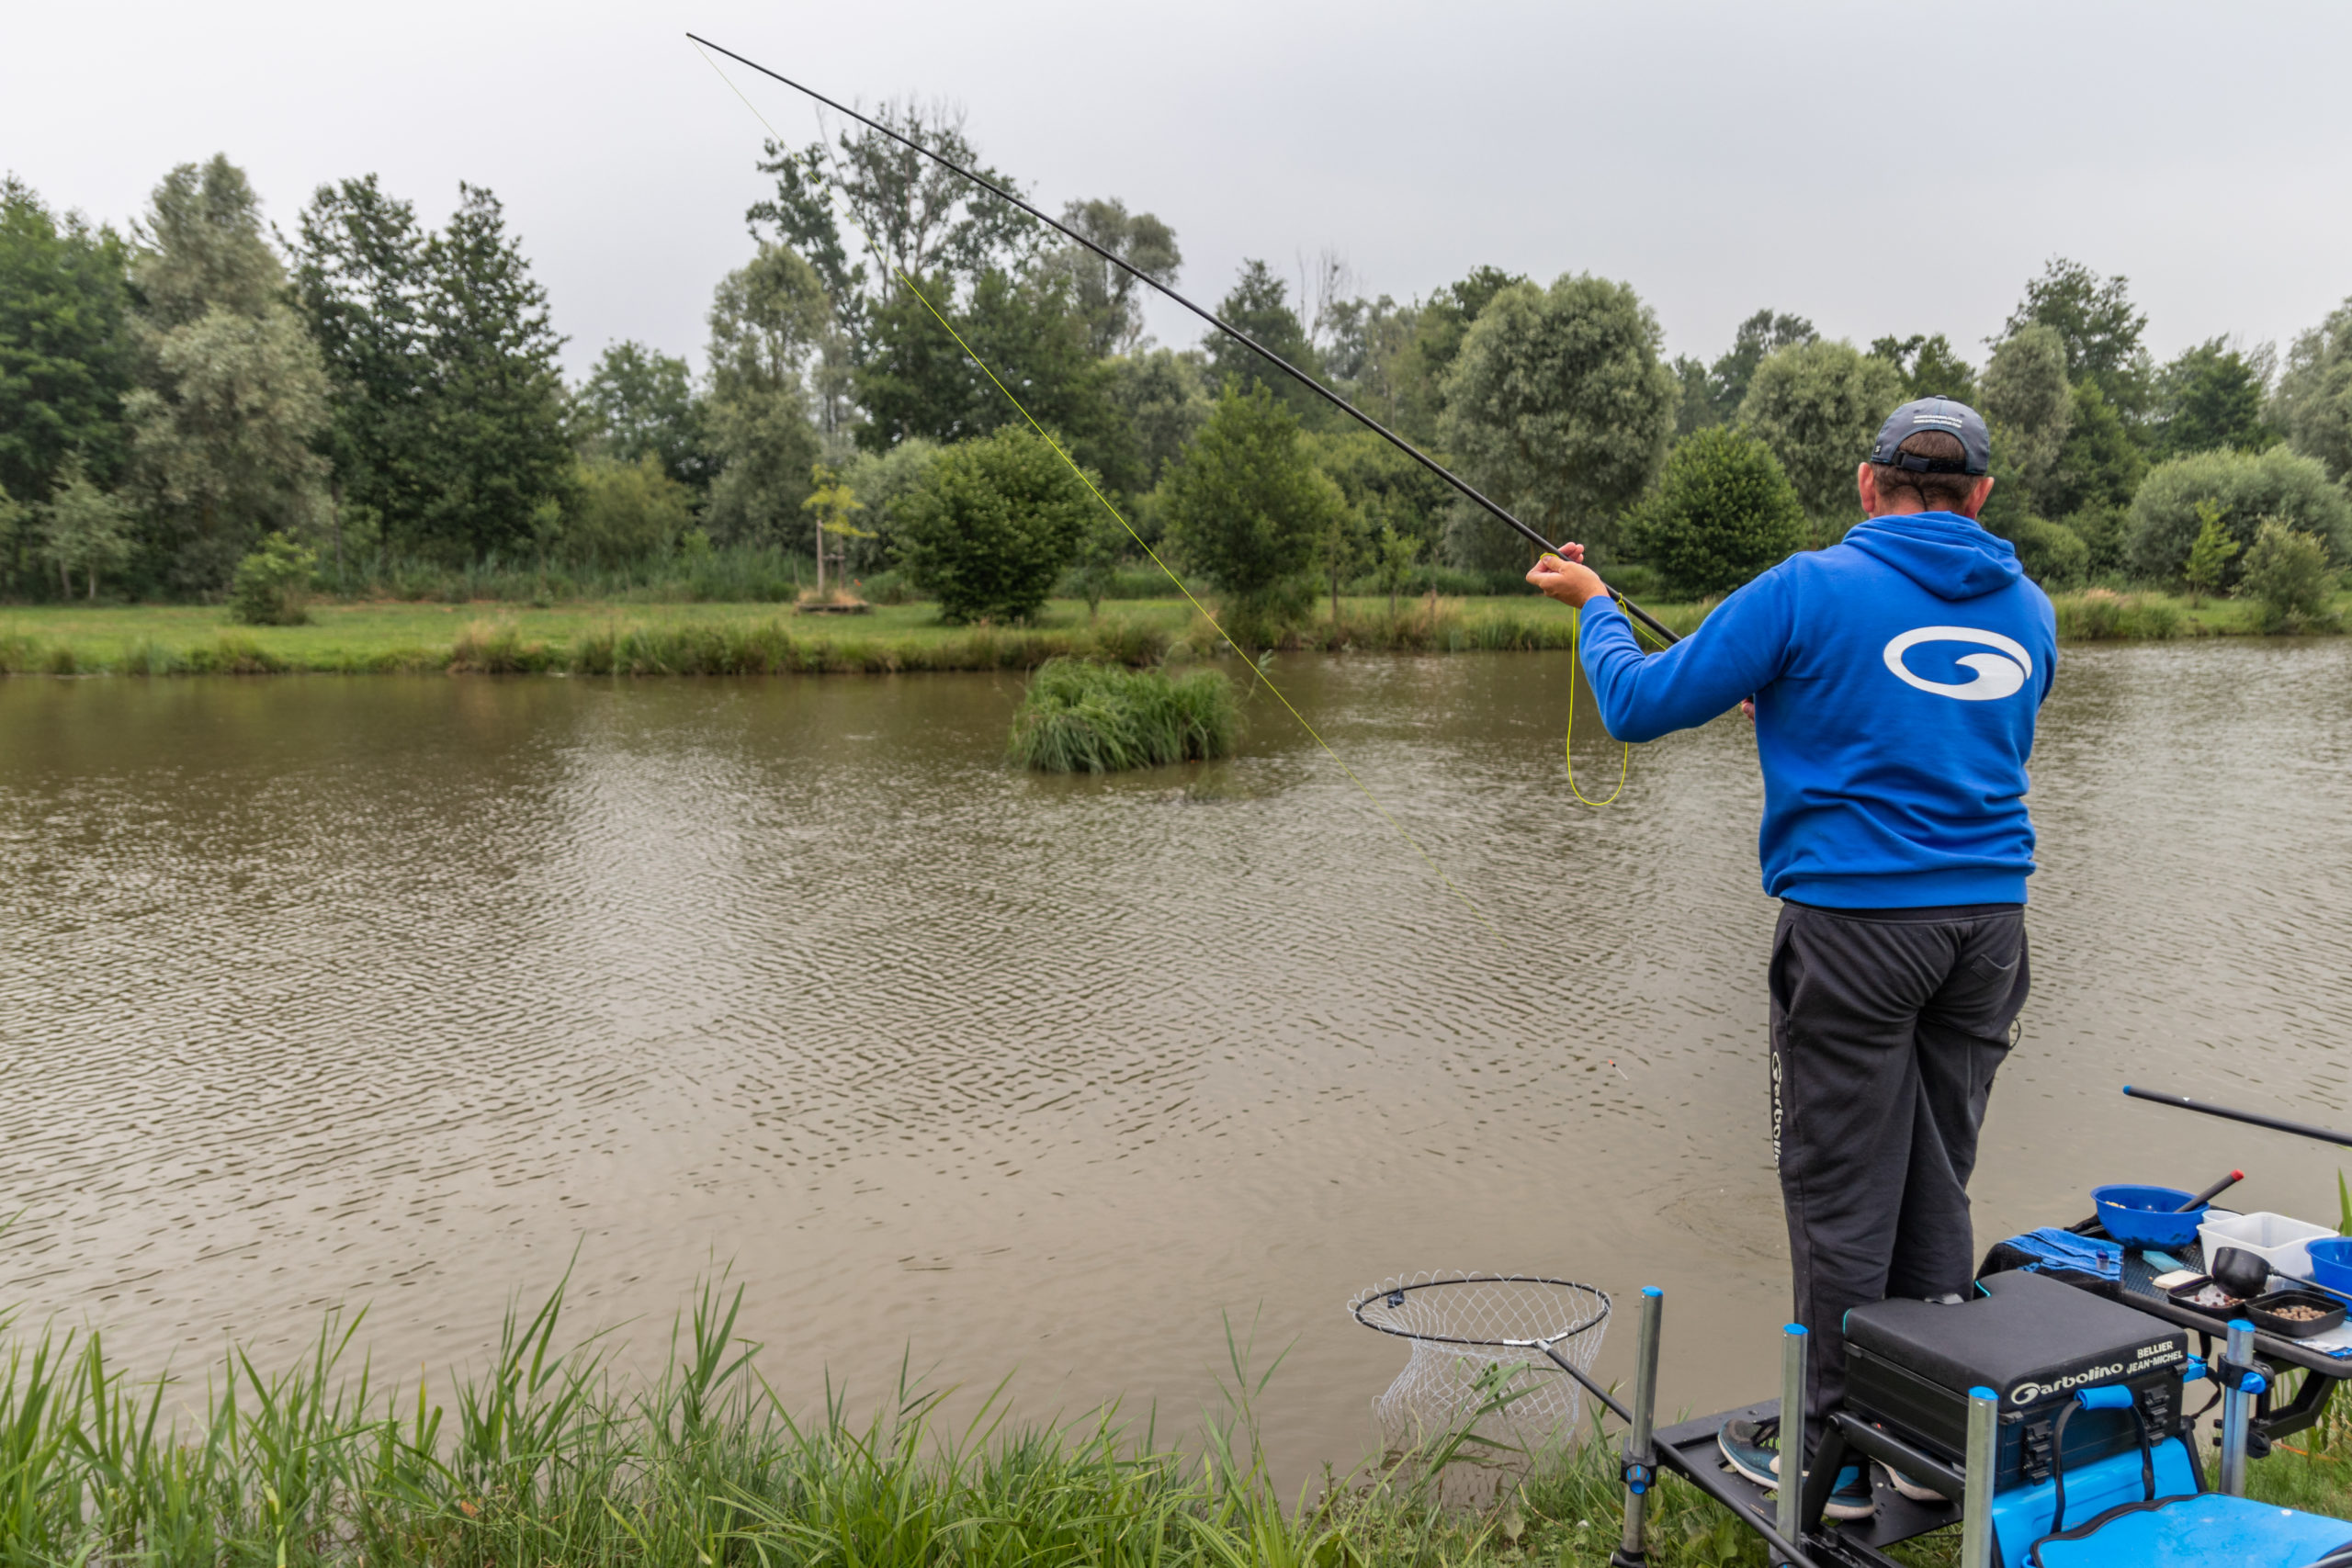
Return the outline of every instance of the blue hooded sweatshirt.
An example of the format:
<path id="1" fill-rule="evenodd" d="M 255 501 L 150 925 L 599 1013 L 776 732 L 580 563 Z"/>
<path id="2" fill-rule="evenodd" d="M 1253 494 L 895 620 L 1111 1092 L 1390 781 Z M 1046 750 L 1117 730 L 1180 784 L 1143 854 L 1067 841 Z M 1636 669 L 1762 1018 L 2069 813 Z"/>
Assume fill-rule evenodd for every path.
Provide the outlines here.
<path id="1" fill-rule="evenodd" d="M 1606 596 L 1587 603 L 1581 628 L 1582 663 L 1611 735 L 1637 742 L 1710 721 L 1751 694 L 1766 797 L 1758 847 L 1767 894 L 1828 908 L 1890 908 L 2023 902 L 2036 840 L 2024 798 L 2036 716 L 2055 674 L 2055 616 L 2046 595 L 2022 573 L 2010 545 L 1955 513 L 1879 516 L 1852 528 L 1837 547 L 1796 554 L 1729 596 L 1692 635 L 1659 654 L 1645 657 L 1623 612 Z"/>

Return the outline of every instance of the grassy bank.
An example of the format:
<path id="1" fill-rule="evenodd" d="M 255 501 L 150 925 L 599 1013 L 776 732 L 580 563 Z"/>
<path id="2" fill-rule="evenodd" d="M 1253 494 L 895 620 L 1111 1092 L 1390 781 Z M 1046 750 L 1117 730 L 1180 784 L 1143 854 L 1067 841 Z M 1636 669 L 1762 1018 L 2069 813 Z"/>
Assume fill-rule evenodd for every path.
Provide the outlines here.
<path id="1" fill-rule="evenodd" d="M 1476 1510 L 1439 1506 L 1427 1468 L 1331 1474 L 1288 1499 L 1277 1494 L 1257 1446 L 1250 1395 L 1266 1388 L 1237 1349 L 1227 1403 L 1182 1446 L 1108 1413 L 1045 1427 L 1015 1425 L 996 1396 L 954 1428 L 938 1421 L 939 1396 L 902 1385 L 873 1418 L 855 1417 L 840 1399 L 797 1416 L 783 1408 L 734 1331 L 736 1303 L 707 1287 L 673 1333 L 671 1365 L 651 1382 L 617 1379 L 594 1348 L 561 1344 L 560 1292 L 526 1322 L 512 1314 L 484 1372 L 432 1389 L 375 1386 L 332 1317 L 313 1354 L 291 1370 L 269 1374 L 236 1354 L 200 1381 L 139 1384 L 107 1360 L 98 1340 L 44 1335 L 12 1342 L 0 1378 L 0 1557 L 10 1562 L 291 1567 L 308 1564 L 759 1565 L 1153 1568 L 1404 1568 L 1537 1562 L 1600 1568 L 1615 1540 L 1620 1497 L 1606 1441 L 1550 1457 L 1521 1484 Z M 1662 1568 L 1763 1563 L 1761 1548 L 1714 1506 L 1669 1478 L 1654 1497 L 1653 1561 Z M 2256 1495 L 2340 1514 L 2347 1512 L 2341 1430 L 2254 1465 Z M 1951 1562 L 1957 1542 L 1930 1537 L 1905 1552 L 1919 1564 Z"/>
<path id="2" fill-rule="evenodd" d="M 1028 669 L 1062 655 L 1141 665 L 1170 654 L 1217 655 L 1222 643 L 1181 599 L 1105 602 L 1093 618 L 1080 603 L 1052 601 L 1035 626 L 1003 627 L 944 626 L 932 604 L 883 605 L 856 617 L 797 615 L 768 604 L 582 604 L 537 608 L 508 604 L 319 604 L 308 626 L 235 627 L 217 607 L 172 605 L 0 607 L 0 673 L 117 674 L 449 671 L 657 675 Z M 1285 632 L 1277 646 L 1297 650 L 1439 652 L 1566 648 L 1573 617 L 1546 601 L 1526 596 L 1408 601 L 1393 614 L 1385 599 L 1343 599 L 1337 622 L 1324 609 Z M 2057 599 L 2061 638 L 2069 640 L 2251 635 L 2259 629 L 2251 604 L 2095 591 Z M 1687 604 L 1646 606 L 1679 631 L 1697 626 L 1704 607 Z"/>

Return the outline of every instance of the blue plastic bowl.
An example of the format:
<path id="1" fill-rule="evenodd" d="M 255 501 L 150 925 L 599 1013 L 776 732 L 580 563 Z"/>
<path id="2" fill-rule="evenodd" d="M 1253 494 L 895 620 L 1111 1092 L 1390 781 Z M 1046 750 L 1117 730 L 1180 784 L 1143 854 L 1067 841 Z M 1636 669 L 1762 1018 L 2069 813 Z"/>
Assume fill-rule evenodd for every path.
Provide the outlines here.
<path id="1" fill-rule="evenodd" d="M 2112 1238 L 2127 1245 L 2161 1247 L 2182 1247 L 2193 1241 L 2208 1210 L 2202 1205 L 2185 1212 L 2177 1212 L 2195 1195 L 2190 1191 L 2165 1187 L 2138 1185 L 2109 1185 L 2094 1188 L 2092 1194 L 2099 1222 Z M 2347 1259 L 2347 1278 L 2352 1280 L 2352 1259 Z"/>
<path id="2" fill-rule="evenodd" d="M 2337 1237 L 2321 1237 L 2307 1244 L 2307 1255 L 2313 1282 L 2338 1293 L 2352 1292 L 2352 1238 Z"/>

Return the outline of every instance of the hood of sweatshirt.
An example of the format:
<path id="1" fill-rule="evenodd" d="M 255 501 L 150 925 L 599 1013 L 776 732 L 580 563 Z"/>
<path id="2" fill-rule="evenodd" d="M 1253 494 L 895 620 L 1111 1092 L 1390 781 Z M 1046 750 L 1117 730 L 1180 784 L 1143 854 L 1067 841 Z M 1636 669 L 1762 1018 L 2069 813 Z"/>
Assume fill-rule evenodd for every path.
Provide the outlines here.
<path id="1" fill-rule="evenodd" d="M 1928 592 L 1949 602 L 1971 599 L 2007 587 L 2023 574 L 2011 544 L 1968 519 L 1948 511 L 1874 517 L 1849 529 L 1841 541 L 1900 571 Z"/>

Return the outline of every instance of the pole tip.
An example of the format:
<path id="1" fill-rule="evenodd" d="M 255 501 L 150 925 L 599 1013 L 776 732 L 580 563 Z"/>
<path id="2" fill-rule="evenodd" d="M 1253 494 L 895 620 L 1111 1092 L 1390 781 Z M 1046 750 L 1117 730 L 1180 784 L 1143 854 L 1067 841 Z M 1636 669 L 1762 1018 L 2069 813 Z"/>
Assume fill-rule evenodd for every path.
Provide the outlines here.
<path id="1" fill-rule="evenodd" d="M 2234 1181 L 2245 1179 L 2245 1173 L 2241 1169 L 2233 1169 L 2230 1179 Z"/>
<path id="2" fill-rule="evenodd" d="M 1653 1286 L 1645 1286 L 1641 1288 L 1641 1294 L 1646 1297 L 1656 1298 L 1662 1297 L 1662 1289 Z"/>
<path id="3" fill-rule="evenodd" d="M 2127 1095 L 2132 1094 L 2132 1085 L 2125 1084 L 2120 1091 Z"/>
<path id="4" fill-rule="evenodd" d="M 1982 1385 L 1974 1385 L 1969 1391 L 1970 1399 L 1995 1400 L 1998 1397 L 1994 1389 Z"/>

